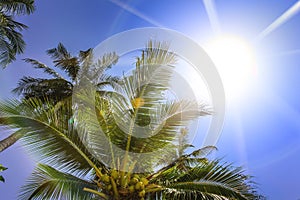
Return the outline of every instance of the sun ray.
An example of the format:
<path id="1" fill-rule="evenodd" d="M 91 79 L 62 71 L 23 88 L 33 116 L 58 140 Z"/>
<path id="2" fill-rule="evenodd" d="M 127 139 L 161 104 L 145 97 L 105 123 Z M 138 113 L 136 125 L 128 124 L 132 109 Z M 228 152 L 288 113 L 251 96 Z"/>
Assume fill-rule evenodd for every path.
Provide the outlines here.
<path id="1" fill-rule="evenodd" d="M 266 37 L 268 35 L 275 30 L 285 23 L 291 18 L 295 15 L 300 11 L 300 1 L 298 1 L 291 7 L 275 20 L 266 28 L 257 36 L 256 41 L 259 41 Z"/>
<path id="2" fill-rule="evenodd" d="M 239 113 L 237 110 L 235 110 L 234 115 L 234 122 L 235 120 L 234 128 L 236 139 L 238 143 L 236 144 L 239 151 L 238 154 L 240 161 L 242 164 L 246 169 L 247 171 L 248 160 L 247 149 L 245 140 L 243 127 L 240 114 Z"/>
<path id="3" fill-rule="evenodd" d="M 158 22 L 154 20 L 142 13 L 126 4 L 118 0 L 108 0 L 112 3 L 127 11 L 132 14 L 149 23 L 153 25 L 161 28 L 166 27 L 164 26 Z"/>
<path id="4" fill-rule="evenodd" d="M 203 3 L 205 7 L 210 23 L 215 34 L 217 34 L 217 35 L 221 33 L 220 23 L 219 22 L 217 12 L 215 6 L 214 0 L 203 0 Z"/>

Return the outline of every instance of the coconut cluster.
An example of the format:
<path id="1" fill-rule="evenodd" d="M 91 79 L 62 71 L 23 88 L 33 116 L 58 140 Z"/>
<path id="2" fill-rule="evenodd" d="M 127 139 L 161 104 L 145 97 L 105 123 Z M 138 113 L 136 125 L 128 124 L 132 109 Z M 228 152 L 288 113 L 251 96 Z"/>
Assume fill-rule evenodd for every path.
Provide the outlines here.
<path id="1" fill-rule="evenodd" d="M 149 184 L 149 180 L 147 178 L 137 174 L 123 173 L 117 170 L 111 170 L 109 173 L 97 174 L 98 178 L 97 183 L 98 187 L 100 187 L 102 192 L 107 194 L 110 195 L 118 194 L 120 199 L 135 199 L 144 200 L 146 193 L 149 193 L 155 191 L 152 189 L 156 189 L 160 186 L 153 184 Z"/>
<path id="2" fill-rule="evenodd" d="M 139 175 L 136 174 L 132 176 L 134 177 L 130 180 L 130 181 L 128 185 L 129 192 L 132 193 L 138 193 L 138 196 L 142 199 L 140 200 L 144 199 L 144 197 L 146 193 L 145 188 L 148 184 L 149 183 L 148 179 L 143 177 L 144 178 L 140 178 Z"/>

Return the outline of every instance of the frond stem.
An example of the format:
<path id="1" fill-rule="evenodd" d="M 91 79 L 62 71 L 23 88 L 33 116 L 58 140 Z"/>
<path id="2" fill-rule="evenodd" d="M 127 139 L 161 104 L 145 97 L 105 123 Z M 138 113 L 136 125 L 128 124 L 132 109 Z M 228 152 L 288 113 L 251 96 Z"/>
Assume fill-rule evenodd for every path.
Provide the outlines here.
<path id="1" fill-rule="evenodd" d="M 88 188 L 84 187 L 86 188 L 83 188 L 84 191 L 92 193 L 97 195 L 105 199 L 106 200 L 108 200 L 109 199 L 107 195 L 98 191 Z"/>

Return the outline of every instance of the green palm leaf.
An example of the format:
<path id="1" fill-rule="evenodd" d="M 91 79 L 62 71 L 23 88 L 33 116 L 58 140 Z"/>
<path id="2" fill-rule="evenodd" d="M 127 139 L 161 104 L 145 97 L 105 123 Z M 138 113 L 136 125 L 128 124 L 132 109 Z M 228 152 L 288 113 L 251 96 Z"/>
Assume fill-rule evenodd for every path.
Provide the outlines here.
<path id="1" fill-rule="evenodd" d="M 18 86 L 12 91 L 15 93 L 20 95 L 21 94 L 25 99 L 36 98 L 40 99 L 44 99 L 44 101 L 49 100 L 47 101 L 53 100 L 56 104 L 56 102 L 67 98 L 71 96 L 72 94 L 73 85 L 68 81 L 64 79 L 58 78 L 48 79 L 38 78 L 28 77 L 24 77 L 18 82 Z"/>
<path id="2" fill-rule="evenodd" d="M 13 17 L 14 15 L 25 14 L 29 14 L 33 12 L 35 8 L 33 0 L 18 0 L 14 1 L 10 0 L 0 0 L 0 66 L 5 67 L 10 63 L 16 59 L 16 54 L 23 53 L 25 47 L 25 43 L 22 34 L 19 32 L 27 28 L 27 26 L 14 20 Z"/>
<path id="3" fill-rule="evenodd" d="M 244 196 L 237 191 L 231 188 L 217 182 L 207 181 L 200 181 L 196 182 L 183 182 L 175 183 L 169 186 L 166 192 L 165 197 L 167 199 L 182 199 L 189 200 L 200 199 L 198 200 L 205 199 L 231 199 L 248 200 L 248 198 Z M 172 189 L 176 189 L 177 190 L 172 190 Z"/>
<path id="4" fill-rule="evenodd" d="M 142 51 L 142 55 L 141 55 L 140 59 L 139 59 L 142 65 L 146 64 L 165 65 L 172 65 L 176 63 L 177 62 L 177 58 L 175 54 L 169 51 L 169 43 L 167 42 L 162 42 L 153 40 L 149 40 L 144 51 Z"/>
<path id="5" fill-rule="evenodd" d="M 55 66 L 65 71 L 68 75 L 73 81 L 75 80 L 77 75 L 80 68 L 79 62 L 77 57 L 71 55 L 66 48 L 62 43 L 59 43 L 57 47 L 47 50 L 47 54 L 51 56 L 52 59 L 54 59 L 53 63 L 54 61 Z"/>
<path id="6" fill-rule="evenodd" d="M 35 0 L 0 0 L 0 11 L 3 12 L 11 14 L 30 14 L 35 10 L 34 1 Z"/>
<path id="7" fill-rule="evenodd" d="M 93 182 L 83 179 L 83 177 L 80 178 L 67 173 L 61 172 L 47 165 L 39 164 L 35 170 L 32 175 L 28 180 L 26 185 L 21 188 L 21 192 L 18 199 L 23 200 L 34 199 L 38 199 L 42 200 L 47 199 L 77 199 L 88 200 L 93 199 L 94 195 L 88 192 L 84 192 L 83 189 L 87 187 L 89 188 L 96 189 L 95 185 Z"/>
<path id="8" fill-rule="evenodd" d="M 30 151 L 38 156 L 40 160 L 50 164 L 58 169 L 68 169 L 70 173 L 73 172 L 82 172 L 86 173 L 92 168 L 94 164 L 89 157 L 89 155 L 78 136 L 74 128 L 67 129 L 68 124 L 60 122 L 66 122 L 68 117 L 64 110 L 57 110 L 49 104 L 47 110 L 42 102 L 37 100 L 31 100 L 26 103 L 25 101 L 20 107 L 21 102 L 13 107 L 11 102 L 7 104 L 1 103 L 0 107 L 2 111 L 0 117 L 0 124 L 13 130 L 16 129 L 22 130 L 22 140 Z M 15 109 L 10 115 L 9 111 Z"/>
<path id="9" fill-rule="evenodd" d="M 12 17 L 1 12 L 0 13 L 0 63 L 3 67 L 7 66 L 10 63 L 16 59 L 16 54 L 24 53 L 23 52 L 25 47 L 25 43 L 23 39 L 22 35 L 19 31 L 20 31 L 27 28 L 27 26 L 14 20 L 13 19 Z"/>
<path id="10" fill-rule="evenodd" d="M 232 199 L 257 199 L 258 197 L 253 186 L 254 183 L 250 181 L 251 177 L 244 175 L 244 171 L 240 168 L 235 168 L 228 164 L 221 164 L 219 160 L 208 162 L 208 159 L 198 157 L 205 154 L 216 148 L 208 146 L 188 154 L 183 155 L 167 166 L 161 169 L 149 177 L 153 183 L 160 183 L 160 185 L 165 186 L 164 194 L 166 199 Z"/>
<path id="11" fill-rule="evenodd" d="M 25 62 L 32 64 L 33 67 L 37 69 L 43 69 L 45 73 L 46 73 L 54 77 L 55 78 L 59 79 L 63 79 L 63 77 L 56 72 L 56 71 L 44 64 L 36 60 L 28 58 L 24 59 Z"/>

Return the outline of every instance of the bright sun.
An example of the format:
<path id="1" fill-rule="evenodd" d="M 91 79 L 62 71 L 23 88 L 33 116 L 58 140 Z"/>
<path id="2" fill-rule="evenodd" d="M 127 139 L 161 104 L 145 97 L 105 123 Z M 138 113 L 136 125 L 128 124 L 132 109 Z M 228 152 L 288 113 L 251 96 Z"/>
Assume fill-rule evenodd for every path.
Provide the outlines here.
<path id="1" fill-rule="evenodd" d="M 215 64 L 219 72 L 223 82 L 227 99 L 231 100 L 240 97 L 241 95 L 247 88 L 255 71 L 255 62 L 254 53 L 249 44 L 244 40 L 237 37 L 231 36 L 223 36 L 212 39 L 206 46 L 205 49 Z"/>

